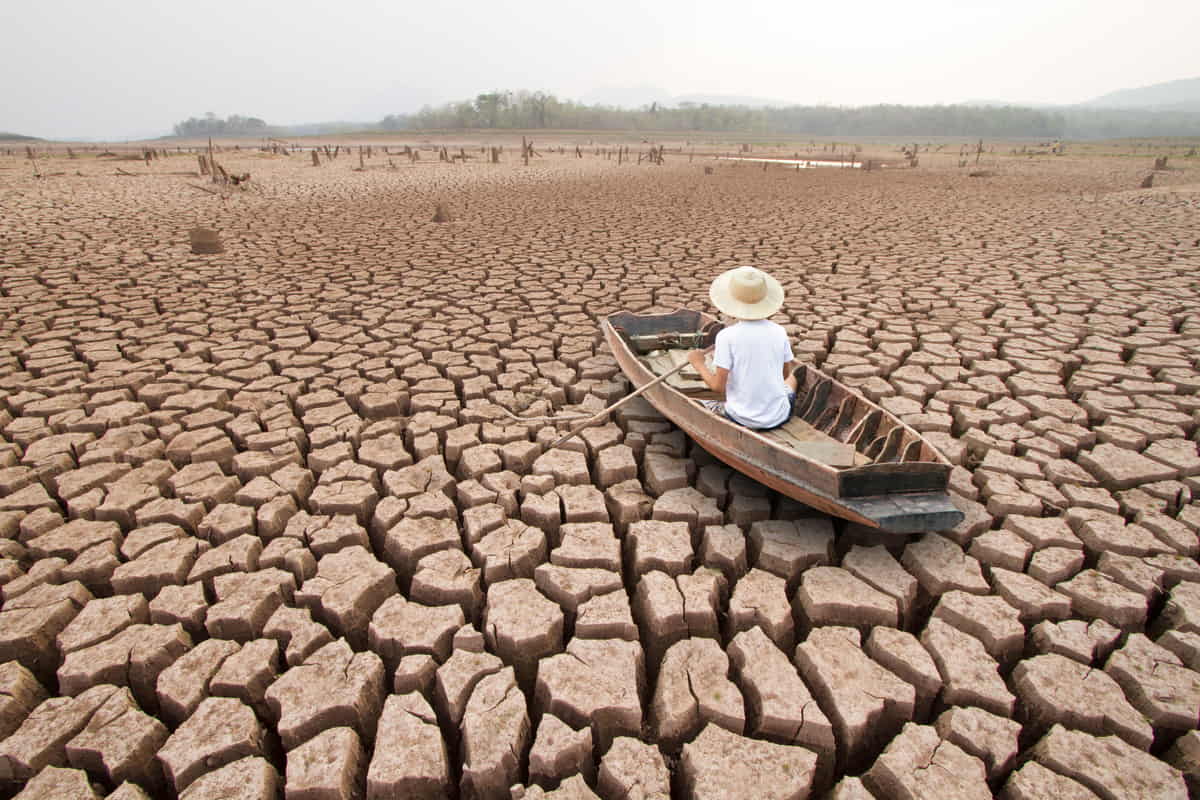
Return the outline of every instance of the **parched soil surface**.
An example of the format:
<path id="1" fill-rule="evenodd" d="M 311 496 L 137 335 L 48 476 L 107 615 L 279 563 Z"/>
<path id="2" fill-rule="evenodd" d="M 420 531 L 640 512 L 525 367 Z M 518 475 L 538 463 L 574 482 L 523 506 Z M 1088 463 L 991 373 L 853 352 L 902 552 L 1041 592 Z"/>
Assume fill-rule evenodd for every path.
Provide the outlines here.
<path id="1" fill-rule="evenodd" d="M 995 158 L 982 178 L 932 154 L 915 170 L 766 169 L 669 153 L 663 167 L 617 161 L 571 147 L 532 162 L 449 164 L 379 154 L 365 161 L 224 151 L 217 158 L 231 173 L 251 172 L 249 188 L 213 189 L 185 155 L 145 163 L 65 158 L 0 161 L 0 797 L 140 798 L 880 798 L 1185 798 L 1200 769 L 1200 395 L 1200 201 L 1193 169 L 1156 173 L 1156 189 L 1138 191 L 1149 157 Z M 798 356 L 859 389 L 923 432 L 955 463 L 951 488 L 966 518 L 956 529 L 892 538 L 814 513 L 719 465 L 646 404 L 633 403 L 562 449 L 545 448 L 568 424 L 510 418 L 593 413 L 630 391 L 599 336 L 598 319 L 611 311 L 708 307 L 707 285 L 718 272 L 748 262 L 770 270 L 786 287 L 785 324 Z M 187 232 L 198 225 L 219 231 L 224 253 L 192 255 Z M 431 221 L 440 202 L 453 221 Z"/>

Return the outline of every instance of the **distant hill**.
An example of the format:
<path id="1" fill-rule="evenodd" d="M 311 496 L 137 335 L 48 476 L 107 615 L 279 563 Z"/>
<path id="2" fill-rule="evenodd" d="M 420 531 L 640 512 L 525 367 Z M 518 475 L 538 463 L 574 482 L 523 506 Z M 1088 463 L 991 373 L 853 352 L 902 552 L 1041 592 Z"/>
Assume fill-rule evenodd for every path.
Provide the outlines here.
<path id="1" fill-rule="evenodd" d="M 1200 112 L 1200 77 L 1172 81 L 1136 88 L 1118 90 L 1078 104 L 1084 108 L 1136 109 L 1162 111 L 1183 111 Z"/>
<path id="2" fill-rule="evenodd" d="M 23 142 L 42 141 L 41 138 L 0 131 L 0 141 L 19 141 Z"/>

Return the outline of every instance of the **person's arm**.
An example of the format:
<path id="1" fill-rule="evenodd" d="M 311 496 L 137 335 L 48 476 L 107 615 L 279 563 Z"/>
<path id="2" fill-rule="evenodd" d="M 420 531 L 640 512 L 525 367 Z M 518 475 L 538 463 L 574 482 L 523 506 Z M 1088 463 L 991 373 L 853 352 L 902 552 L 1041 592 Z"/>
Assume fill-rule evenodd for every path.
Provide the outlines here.
<path id="1" fill-rule="evenodd" d="M 784 363 L 782 369 L 782 373 L 785 380 L 790 377 L 795 370 L 800 366 L 801 362 L 794 359 Z"/>
<path id="2" fill-rule="evenodd" d="M 725 393 L 728 379 L 728 370 L 722 367 L 718 367 L 715 372 L 708 370 L 705 360 L 706 350 L 693 350 L 688 353 L 689 363 L 696 369 L 701 378 L 710 390 L 723 395 Z"/>

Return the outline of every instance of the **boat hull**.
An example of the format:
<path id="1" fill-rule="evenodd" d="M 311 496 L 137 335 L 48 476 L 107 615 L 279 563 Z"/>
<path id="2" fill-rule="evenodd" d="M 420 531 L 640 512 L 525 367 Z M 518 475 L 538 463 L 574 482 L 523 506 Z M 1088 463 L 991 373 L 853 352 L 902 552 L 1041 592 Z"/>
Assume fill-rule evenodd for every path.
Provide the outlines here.
<path id="1" fill-rule="evenodd" d="M 672 387 L 662 383 L 648 388 L 643 396 L 653 406 L 713 456 L 747 476 L 791 498 L 825 513 L 866 526 L 897 534 L 909 534 L 953 528 L 964 516 L 951 500 L 944 486 L 950 465 L 934 464 L 937 469 L 920 469 L 919 491 L 888 491 L 849 497 L 841 495 L 844 474 L 858 472 L 834 469 L 793 452 L 750 430 L 715 415 Z M 637 389 L 653 381 L 656 376 L 630 348 L 609 318 L 602 323 L 603 333 L 619 366 Z M 896 480 L 893 485 L 904 486 L 904 480 Z"/>

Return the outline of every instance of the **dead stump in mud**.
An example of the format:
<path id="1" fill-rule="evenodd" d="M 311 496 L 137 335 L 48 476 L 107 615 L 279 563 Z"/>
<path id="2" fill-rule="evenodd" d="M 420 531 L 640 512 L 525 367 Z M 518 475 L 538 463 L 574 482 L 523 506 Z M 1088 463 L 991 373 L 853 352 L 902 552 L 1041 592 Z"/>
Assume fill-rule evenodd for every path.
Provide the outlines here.
<path id="1" fill-rule="evenodd" d="M 1153 173 L 1146 176 L 1140 184 L 1140 188 L 1146 189 L 1148 188 L 1152 188 L 1154 179 L 1154 175 Z"/>
<path id="2" fill-rule="evenodd" d="M 704 174 L 707 175 L 712 175 L 714 171 L 712 166 L 707 166 L 705 167 L 704 168 Z"/>
<path id="3" fill-rule="evenodd" d="M 215 254 L 224 253 L 224 248 L 217 230 L 206 228 L 194 228 L 189 233 L 192 254 Z"/>
<path id="4" fill-rule="evenodd" d="M 436 203 L 435 212 L 432 221 L 436 223 L 445 223 L 453 221 L 453 215 L 447 206 L 442 203 Z"/>

